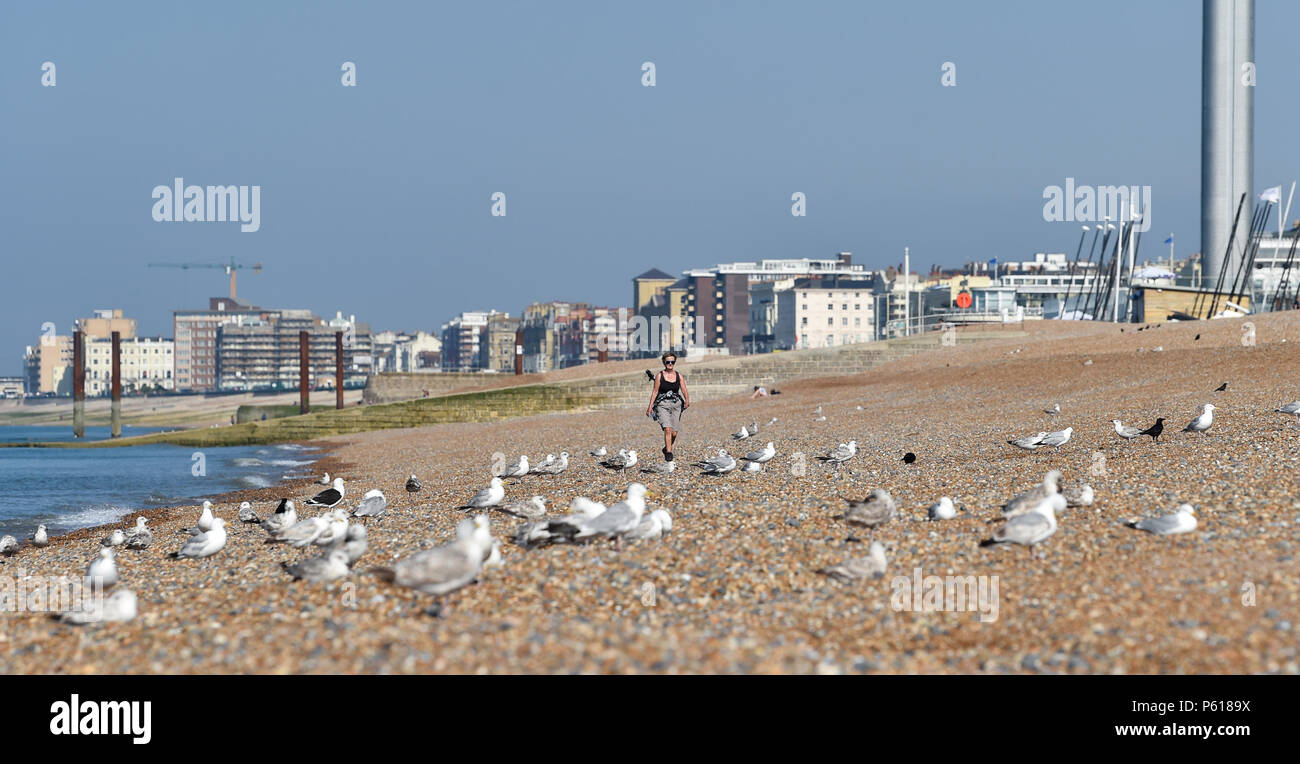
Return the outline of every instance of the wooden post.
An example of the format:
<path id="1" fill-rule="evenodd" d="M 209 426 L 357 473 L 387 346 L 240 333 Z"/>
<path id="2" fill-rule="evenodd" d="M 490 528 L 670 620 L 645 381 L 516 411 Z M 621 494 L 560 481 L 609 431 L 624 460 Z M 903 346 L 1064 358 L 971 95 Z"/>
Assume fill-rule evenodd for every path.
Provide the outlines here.
<path id="1" fill-rule="evenodd" d="M 121 373 L 121 331 L 112 331 L 111 336 L 112 347 L 111 372 L 111 437 L 116 438 L 121 436 L 121 396 L 122 392 Z"/>
<path id="2" fill-rule="evenodd" d="M 85 394 L 85 361 L 83 343 L 83 333 L 79 330 L 73 332 L 73 416 L 74 438 L 85 438 L 84 404 Z"/>
<path id="3" fill-rule="evenodd" d="M 515 340 L 515 349 L 514 370 L 516 375 L 523 375 L 523 330 L 521 328 L 516 331 Z"/>
<path id="4" fill-rule="evenodd" d="M 336 331 L 335 336 L 336 364 L 336 377 L 335 381 L 336 395 L 336 409 L 344 409 L 344 356 L 343 331 Z"/>
<path id="5" fill-rule="evenodd" d="M 310 412 L 309 387 L 310 366 L 309 359 L 309 346 L 310 340 L 308 331 L 299 331 L 300 355 L 300 378 L 299 382 L 300 394 L 300 414 L 306 414 Z"/>

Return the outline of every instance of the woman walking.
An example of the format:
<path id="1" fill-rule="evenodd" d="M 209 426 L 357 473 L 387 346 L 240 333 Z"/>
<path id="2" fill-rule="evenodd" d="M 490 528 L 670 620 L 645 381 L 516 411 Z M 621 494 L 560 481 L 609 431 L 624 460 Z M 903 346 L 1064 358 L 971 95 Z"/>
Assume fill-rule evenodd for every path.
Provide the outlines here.
<path id="1" fill-rule="evenodd" d="M 677 356 L 670 351 L 663 354 L 661 359 L 665 368 L 655 376 L 651 402 L 645 414 L 656 419 L 663 429 L 665 445 L 662 452 L 666 461 L 673 461 L 673 446 L 679 433 L 681 415 L 689 406 L 689 395 L 682 375 L 675 370 Z"/>

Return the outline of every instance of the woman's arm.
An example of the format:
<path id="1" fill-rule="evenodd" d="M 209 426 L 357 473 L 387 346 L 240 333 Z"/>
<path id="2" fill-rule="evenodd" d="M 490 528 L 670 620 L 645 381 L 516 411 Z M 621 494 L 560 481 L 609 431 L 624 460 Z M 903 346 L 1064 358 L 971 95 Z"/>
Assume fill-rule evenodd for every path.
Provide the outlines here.
<path id="1" fill-rule="evenodd" d="M 679 372 L 678 371 L 677 376 L 683 398 L 683 411 L 690 406 L 689 395 L 684 378 L 684 375 Z"/>
<path id="2" fill-rule="evenodd" d="M 647 416 L 651 416 L 652 414 L 654 403 L 657 397 L 661 379 L 659 374 L 654 377 L 654 384 L 649 405 L 646 411 Z"/>

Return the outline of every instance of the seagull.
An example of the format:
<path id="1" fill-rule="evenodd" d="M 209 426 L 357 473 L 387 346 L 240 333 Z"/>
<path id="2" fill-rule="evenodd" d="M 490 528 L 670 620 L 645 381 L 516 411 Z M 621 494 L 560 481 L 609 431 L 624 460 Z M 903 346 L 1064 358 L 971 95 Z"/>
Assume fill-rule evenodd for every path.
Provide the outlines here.
<path id="1" fill-rule="evenodd" d="M 841 443 L 825 455 L 817 457 L 821 461 L 841 464 L 849 460 L 855 456 L 857 452 L 857 444 L 855 440 L 850 440 L 847 444 Z"/>
<path id="2" fill-rule="evenodd" d="M 260 523 L 261 520 L 253 509 L 250 502 L 245 501 L 240 504 L 237 517 L 240 522 L 245 523 Z"/>
<path id="3" fill-rule="evenodd" d="M 345 539 L 349 523 L 346 511 L 339 509 L 323 517 L 328 521 L 324 530 L 311 541 L 318 546 L 327 546 L 336 542 L 340 542 Z"/>
<path id="4" fill-rule="evenodd" d="M 316 482 L 316 484 L 328 486 L 331 485 L 331 481 L 329 473 L 325 472 Z"/>
<path id="5" fill-rule="evenodd" d="M 0 553 L 6 556 L 10 556 L 18 551 L 19 545 L 15 537 L 8 535 L 0 537 Z"/>
<path id="6" fill-rule="evenodd" d="M 76 625 L 82 625 L 90 623 L 121 622 L 132 620 L 137 614 L 137 597 L 133 591 L 126 589 L 119 589 L 106 598 L 90 597 L 84 599 L 81 607 L 62 612 L 59 617 L 60 622 Z"/>
<path id="7" fill-rule="evenodd" d="M 1032 451 L 1036 450 L 1043 445 L 1043 441 L 1049 434 L 1044 431 L 1032 436 L 1028 436 L 1013 440 L 1007 440 L 1006 442 L 1023 450 Z"/>
<path id="8" fill-rule="evenodd" d="M 1058 493 L 1054 493 L 1039 502 L 1035 507 L 1013 517 L 995 531 L 992 538 L 981 542 L 981 547 L 1001 543 L 1014 543 L 1032 547 L 1054 534 L 1057 528 L 1055 512 L 1064 509 L 1066 501 L 1064 497 Z"/>
<path id="9" fill-rule="evenodd" d="M 119 579 L 118 572 L 115 561 L 115 549 L 110 547 L 102 547 L 98 557 L 88 565 L 85 579 L 88 586 L 100 586 L 104 588 L 115 586 Z"/>
<path id="10" fill-rule="evenodd" d="M 538 467 L 533 471 L 542 474 L 546 474 L 555 475 L 564 472 L 568 467 L 569 453 L 566 451 L 562 451 L 557 459 L 547 464 Z"/>
<path id="11" fill-rule="evenodd" d="M 505 468 L 501 475 L 504 478 L 519 478 L 529 473 L 529 463 L 526 455 L 521 455 L 517 461 Z"/>
<path id="12" fill-rule="evenodd" d="M 840 564 L 817 570 L 817 573 L 827 576 L 841 583 L 848 583 L 862 578 L 883 576 L 887 566 L 887 562 L 884 547 L 881 543 L 873 541 L 869 547 L 867 557 L 851 558 Z"/>
<path id="13" fill-rule="evenodd" d="M 875 528 L 886 523 L 897 516 L 897 507 L 889 492 L 882 489 L 873 489 L 866 498 L 860 501 L 846 500 L 849 506 L 841 517 L 850 524 L 869 528 L 874 536 Z"/>
<path id="14" fill-rule="evenodd" d="M 477 492 L 468 503 L 458 508 L 463 510 L 484 509 L 499 505 L 505 496 L 505 491 L 501 477 L 492 477 L 489 486 Z"/>
<path id="15" fill-rule="evenodd" d="M 292 500 L 282 498 L 274 513 L 258 525 L 274 537 L 297 523 L 296 511 Z"/>
<path id="16" fill-rule="evenodd" d="M 408 493 L 413 493 L 418 492 L 422 489 L 422 485 L 416 475 L 412 473 L 406 482 L 405 488 Z"/>
<path id="17" fill-rule="evenodd" d="M 43 547 L 49 545 L 49 540 L 46 527 L 44 524 L 39 524 L 32 540 L 33 544 L 38 547 Z"/>
<path id="18" fill-rule="evenodd" d="M 1122 438 L 1129 440 L 1137 437 L 1141 435 L 1142 431 L 1135 427 L 1127 426 L 1122 425 L 1121 420 L 1115 419 L 1110 421 L 1112 421 L 1116 433 Z"/>
<path id="19" fill-rule="evenodd" d="M 1174 513 L 1166 516 L 1145 519 L 1126 523 L 1129 527 L 1159 535 L 1172 535 L 1190 532 L 1196 529 L 1197 523 L 1193 506 L 1185 503 L 1179 506 Z"/>
<path id="20" fill-rule="evenodd" d="M 596 517 L 607 510 L 605 505 L 580 496 L 571 500 L 568 514 L 553 521 L 531 522 L 524 525 L 516 532 L 514 540 L 516 544 L 527 548 L 544 545 L 564 536 L 572 527 Z M 550 527 L 555 524 L 555 533 Z"/>
<path id="21" fill-rule="evenodd" d="M 184 532 L 192 536 L 206 532 L 212 528 L 214 519 L 212 503 L 206 499 L 203 503 L 203 508 L 197 526 L 185 530 Z"/>
<path id="22" fill-rule="evenodd" d="M 558 532 L 568 540 L 575 541 L 583 541 L 602 538 L 612 538 L 621 546 L 623 535 L 636 529 L 642 518 L 645 508 L 645 499 L 648 489 L 640 483 L 633 483 L 628 486 L 626 498 L 610 507 L 605 511 L 585 522 L 581 521 L 571 529 L 556 527 L 556 523 L 551 523 L 551 533 Z"/>
<path id="23" fill-rule="evenodd" d="M 647 466 L 643 466 L 640 471 L 647 474 L 670 474 L 674 472 L 677 464 L 676 460 L 669 462 L 655 463 Z"/>
<path id="24" fill-rule="evenodd" d="M 1164 428 L 1164 418 L 1160 417 L 1152 426 L 1140 432 L 1139 434 L 1148 435 L 1152 438 L 1153 442 L 1157 442 Z"/>
<path id="25" fill-rule="evenodd" d="M 368 546 L 366 526 L 353 524 L 348 527 L 345 538 L 341 542 L 337 541 L 328 550 L 341 549 L 345 554 L 349 566 L 356 562 L 366 551 Z"/>
<path id="26" fill-rule="evenodd" d="M 761 472 L 763 464 L 759 462 L 746 461 L 741 469 L 744 472 L 748 473 Z"/>
<path id="27" fill-rule="evenodd" d="M 443 546 L 413 554 L 389 567 L 374 567 L 368 571 L 382 580 L 395 585 L 438 596 L 449 594 L 475 581 L 492 546 L 490 533 L 486 532 L 488 521 L 484 514 L 471 518 L 464 518 L 457 526 L 455 540 Z"/>
<path id="28" fill-rule="evenodd" d="M 532 474 L 541 474 L 548 468 L 555 463 L 556 458 L 554 454 L 548 453 L 543 461 L 531 466 L 529 472 Z"/>
<path id="29" fill-rule="evenodd" d="M 319 516 L 302 520 L 294 525 L 283 530 L 269 538 L 265 543 L 287 543 L 296 548 L 303 548 L 311 544 L 324 533 L 330 525 L 330 519 L 326 516 Z"/>
<path id="30" fill-rule="evenodd" d="M 724 449 L 719 449 L 719 454 L 696 463 L 696 466 L 702 469 L 705 474 L 726 474 L 736 469 L 737 463 L 735 459 Z"/>
<path id="31" fill-rule="evenodd" d="M 1060 414 L 1060 407 L 1059 403 L 1055 403 L 1051 409 L 1045 409 L 1044 413 L 1050 416 L 1055 416 Z"/>
<path id="32" fill-rule="evenodd" d="M 128 534 L 125 540 L 125 546 L 130 549 L 145 549 L 150 547 L 153 541 L 153 534 L 146 526 L 148 519 L 142 516 L 137 518 L 136 525 L 134 529 Z"/>
<path id="33" fill-rule="evenodd" d="M 619 454 L 611 457 L 600 463 L 605 467 L 623 472 L 637 463 L 637 450 L 626 451 L 620 450 Z"/>
<path id="34" fill-rule="evenodd" d="M 1094 503 L 1095 497 L 1094 489 L 1088 484 L 1084 483 L 1070 486 L 1061 491 L 1066 500 L 1066 507 L 1077 507 L 1090 506 Z"/>
<path id="35" fill-rule="evenodd" d="M 607 450 L 605 446 L 601 446 L 597 448 L 589 451 L 589 455 L 597 458 L 601 458 L 607 456 Z"/>
<path id="36" fill-rule="evenodd" d="M 1063 430 L 1049 433 L 1041 440 L 1040 445 L 1045 446 L 1051 446 L 1058 449 L 1072 438 L 1073 427 L 1068 427 Z"/>
<path id="37" fill-rule="evenodd" d="M 950 497 L 944 496 L 937 502 L 931 505 L 927 510 L 927 518 L 932 521 L 952 519 L 956 517 L 957 513 L 955 505 Z"/>
<path id="38" fill-rule="evenodd" d="M 333 487 L 322 491 L 304 503 L 308 506 L 317 506 L 327 508 L 333 508 L 341 502 L 345 495 L 344 482 L 342 478 L 335 478 L 333 481 Z"/>
<path id="39" fill-rule="evenodd" d="M 762 464 L 767 462 L 774 458 L 776 451 L 774 446 L 774 442 L 768 442 L 765 448 L 747 453 L 743 458 L 749 462 Z"/>
<path id="40" fill-rule="evenodd" d="M 210 531 L 191 537 L 173 556 L 179 558 L 200 558 L 212 556 L 223 549 L 226 543 L 227 537 L 224 519 L 216 518 Z"/>
<path id="41" fill-rule="evenodd" d="M 281 567 L 296 580 L 305 580 L 313 582 L 328 582 L 341 579 L 349 575 L 348 558 L 347 553 L 341 549 L 334 549 L 321 556 L 309 558 L 293 564 L 281 561 Z"/>
<path id="42" fill-rule="evenodd" d="M 539 495 L 535 495 L 525 502 L 513 502 L 501 505 L 497 509 L 509 515 L 519 518 L 526 518 L 532 520 L 538 520 L 544 517 L 546 512 L 545 498 Z"/>
<path id="43" fill-rule="evenodd" d="M 121 546 L 125 543 L 126 539 L 125 533 L 120 529 L 115 529 L 101 541 L 101 546 L 108 547 L 117 547 Z"/>
<path id="44" fill-rule="evenodd" d="M 1300 415 L 1300 400 L 1281 407 L 1275 410 L 1276 412 L 1294 415 Z"/>
<path id="45" fill-rule="evenodd" d="M 1050 470 L 1045 476 L 1041 483 L 1014 497 L 1002 507 L 1002 515 L 1007 518 L 1015 517 L 1031 511 L 1055 494 L 1059 493 L 1059 485 L 1061 477 L 1061 472 L 1057 470 Z"/>
<path id="46" fill-rule="evenodd" d="M 769 427 L 773 425 L 779 421 L 776 417 L 773 417 L 767 424 Z"/>
<path id="47" fill-rule="evenodd" d="M 382 518 L 386 511 L 387 503 L 386 498 L 380 489 L 372 489 L 364 495 L 359 505 L 352 514 L 353 517 L 367 517 Z"/>
<path id="48" fill-rule="evenodd" d="M 652 540 L 660 538 L 672 530 L 672 519 L 668 512 L 662 509 L 657 509 L 644 516 L 635 528 L 626 534 L 626 538 L 630 540 Z"/>
<path id="49" fill-rule="evenodd" d="M 745 426 L 743 426 L 739 431 L 732 434 L 732 438 L 738 440 L 745 439 L 749 438 L 751 434 Z"/>
<path id="50" fill-rule="evenodd" d="M 1183 430 L 1185 432 L 1200 432 L 1203 436 L 1210 427 L 1213 420 L 1213 412 L 1216 408 L 1213 404 L 1207 403 L 1203 406 L 1202 412 L 1187 425 Z"/>
<path id="51" fill-rule="evenodd" d="M 820 404 L 816 409 L 814 409 L 812 413 L 815 416 L 821 416 L 823 412 L 823 408 Z"/>

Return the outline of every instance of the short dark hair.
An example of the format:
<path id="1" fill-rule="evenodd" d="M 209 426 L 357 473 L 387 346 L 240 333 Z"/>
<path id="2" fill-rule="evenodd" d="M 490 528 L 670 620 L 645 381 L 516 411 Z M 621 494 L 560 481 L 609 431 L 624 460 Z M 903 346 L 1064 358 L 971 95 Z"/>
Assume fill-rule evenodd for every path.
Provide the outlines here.
<path id="1" fill-rule="evenodd" d="M 678 357 L 674 352 L 670 351 L 666 351 L 661 357 L 661 362 L 666 362 L 669 357 L 672 357 L 675 361 Z"/>

